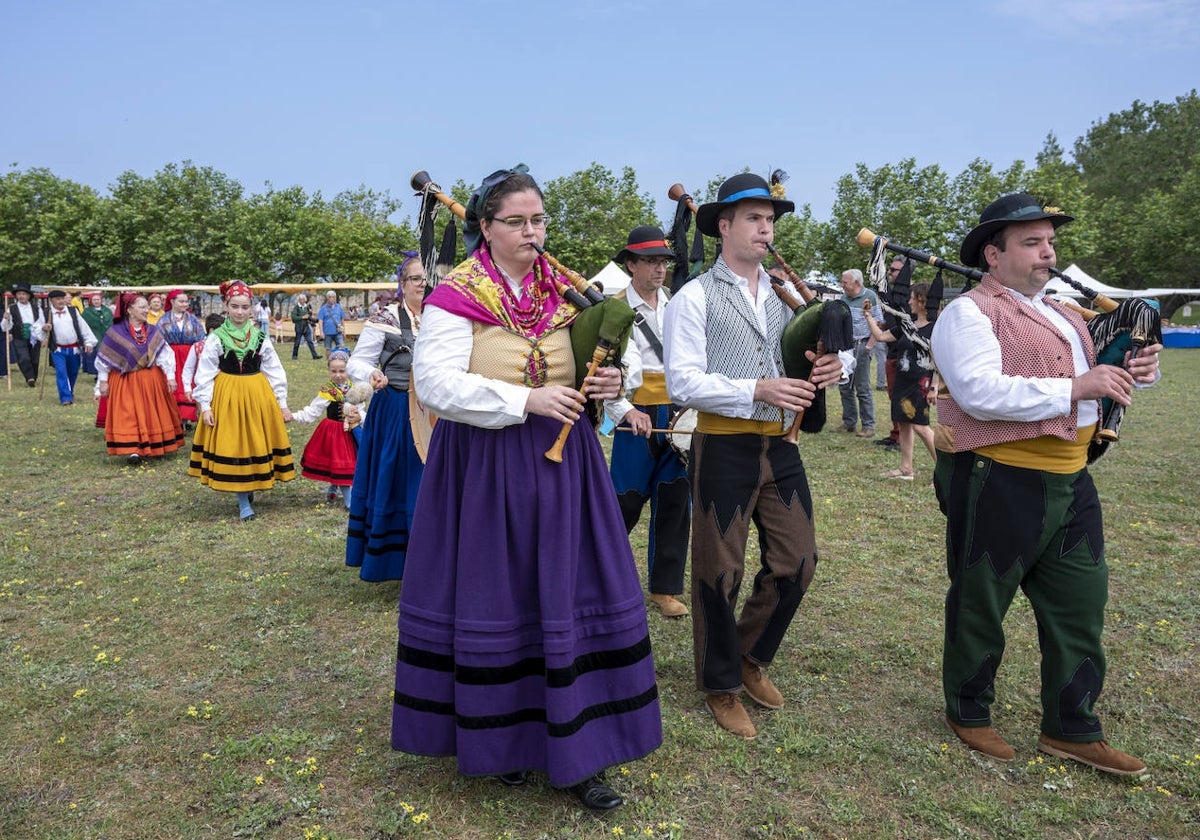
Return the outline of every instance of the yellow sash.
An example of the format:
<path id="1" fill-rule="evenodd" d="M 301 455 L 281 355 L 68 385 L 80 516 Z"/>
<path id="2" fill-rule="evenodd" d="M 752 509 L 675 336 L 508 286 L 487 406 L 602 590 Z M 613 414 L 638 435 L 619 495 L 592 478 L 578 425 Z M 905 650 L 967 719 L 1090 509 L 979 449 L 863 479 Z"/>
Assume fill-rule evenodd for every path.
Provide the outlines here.
<path id="1" fill-rule="evenodd" d="M 781 420 L 772 421 L 732 418 L 704 412 L 698 412 L 696 431 L 708 434 L 751 434 L 763 436 L 782 436 L 785 432 Z"/>

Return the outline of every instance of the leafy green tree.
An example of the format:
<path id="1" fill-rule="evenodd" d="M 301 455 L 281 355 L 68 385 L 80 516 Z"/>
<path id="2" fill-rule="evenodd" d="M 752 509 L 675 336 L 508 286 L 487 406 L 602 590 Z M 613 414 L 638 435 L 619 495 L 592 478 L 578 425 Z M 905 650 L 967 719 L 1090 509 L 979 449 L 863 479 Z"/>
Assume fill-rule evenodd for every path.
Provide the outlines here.
<path id="1" fill-rule="evenodd" d="M 1090 255 L 1079 260 L 1086 270 L 1114 285 L 1129 287 L 1191 285 L 1200 250 L 1187 228 L 1200 216 L 1200 196 L 1196 191 L 1196 169 L 1200 162 L 1200 98 L 1194 90 L 1170 103 L 1155 102 L 1149 105 L 1136 101 L 1128 108 L 1092 125 L 1086 135 L 1075 142 L 1075 156 L 1090 202 L 1090 223 L 1095 229 Z"/>
<path id="2" fill-rule="evenodd" d="M 266 193 L 251 196 L 240 203 L 231 238 L 236 247 L 231 274 L 249 282 L 301 282 L 312 281 L 327 274 L 327 253 L 332 231 L 329 215 L 319 193 L 308 197 L 299 185 L 277 191 L 268 184 Z"/>
<path id="3" fill-rule="evenodd" d="M 106 205 L 104 233 L 96 252 L 108 276 L 118 285 L 149 284 L 216 284 L 230 277 L 239 263 L 233 239 L 243 193 L 242 184 L 209 167 L 199 167 L 186 160 L 181 165 L 169 164 L 149 179 L 130 171 L 121 174 L 111 189 L 111 199 Z"/>
<path id="4" fill-rule="evenodd" d="M 553 220 L 547 235 L 547 249 L 562 263 L 585 277 L 593 276 L 621 249 L 633 227 L 645 224 L 658 224 L 653 211 L 654 203 L 648 193 L 639 193 L 634 169 L 628 166 L 623 168 L 620 177 L 598 163 L 592 163 L 588 168 L 542 184 L 546 211 Z"/>
<path id="5" fill-rule="evenodd" d="M 1064 268 L 1072 262 L 1085 264 L 1093 252 L 1098 233 L 1091 200 L 1077 166 L 1064 160 L 1064 152 L 1052 132 L 1047 137 L 1036 159 L 1036 167 L 1028 174 L 1026 190 L 1047 206 L 1054 206 L 1075 217 L 1073 223 L 1058 230 L 1056 237 L 1056 248 L 1059 266 Z"/>
<path id="6" fill-rule="evenodd" d="M 825 229 L 822 251 L 824 270 L 837 274 L 851 267 L 864 267 L 871 254 L 855 242 L 861 228 L 865 227 L 898 243 L 940 255 L 949 254 L 953 243 L 949 235 L 954 225 L 950 181 L 937 164 L 919 168 L 912 157 L 873 170 L 861 163 L 856 165 L 855 173 L 839 179 L 830 221 Z"/>
<path id="7" fill-rule="evenodd" d="M 0 178 L 0 277 L 7 284 L 20 279 L 35 285 L 94 285 L 101 279 L 102 273 L 94 258 L 94 248 L 100 233 L 100 220 L 103 200 L 92 188 L 59 178 L 43 167 L 22 171 L 12 171 Z"/>
<path id="8" fill-rule="evenodd" d="M 399 203 L 386 192 L 375 192 L 364 185 L 355 190 L 345 191 L 335 196 L 328 209 L 331 226 L 331 235 L 328 252 L 328 276 L 335 281 L 346 282 L 383 280 L 394 273 L 400 244 L 404 243 L 404 237 L 388 219 L 399 207 Z"/>

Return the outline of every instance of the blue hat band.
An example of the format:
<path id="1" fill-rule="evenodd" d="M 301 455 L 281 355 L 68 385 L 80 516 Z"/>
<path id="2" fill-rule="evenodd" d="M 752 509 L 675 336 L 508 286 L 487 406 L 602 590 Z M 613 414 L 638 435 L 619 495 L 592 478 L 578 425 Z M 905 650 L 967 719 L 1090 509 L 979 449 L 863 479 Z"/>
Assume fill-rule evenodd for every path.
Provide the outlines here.
<path id="1" fill-rule="evenodd" d="M 767 200 L 774 200 L 768 189 L 759 187 L 755 187 L 735 193 L 721 200 L 720 203 L 724 204 L 736 202 L 748 198 L 763 198 Z"/>

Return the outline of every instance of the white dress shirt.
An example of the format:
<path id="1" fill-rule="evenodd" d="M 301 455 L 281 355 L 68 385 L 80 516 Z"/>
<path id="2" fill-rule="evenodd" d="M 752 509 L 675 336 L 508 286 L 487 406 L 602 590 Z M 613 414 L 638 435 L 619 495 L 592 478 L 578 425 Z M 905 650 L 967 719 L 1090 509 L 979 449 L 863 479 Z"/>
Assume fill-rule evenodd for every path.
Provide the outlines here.
<path id="1" fill-rule="evenodd" d="M 604 407 L 606 415 L 615 423 L 620 423 L 628 412 L 634 408 L 630 398 L 643 382 L 643 372 L 662 373 L 665 367 L 657 356 L 640 326 L 635 325 L 622 360 L 625 370 L 625 396 L 605 401 Z M 660 343 L 664 343 L 663 312 L 669 300 L 666 291 L 661 288 L 656 290 L 656 307 L 651 307 L 630 284 L 626 292 L 626 301 L 632 309 L 643 317 L 652 331 L 659 339 Z"/>
<path id="2" fill-rule="evenodd" d="M 496 429 L 525 422 L 527 415 L 525 408 L 531 388 L 485 377 L 468 371 L 473 344 L 473 322 L 427 303 L 422 311 L 421 338 L 415 350 L 412 376 L 421 402 L 437 416 L 483 428 Z M 502 274 L 514 295 L 520 295 L 521 286 Z"/>
<path id="3" fill-rule="evenodd" d="M 30 336 L 28 340 L 34 344 L 39 343 L 43 336 L 44 319 L 40 308 L 34 306 L 32 302 L 23 303 L 14 300 L 12 304 L 16 306 L 22 322 L 30 327 Z M 6 332 L 10 330 L 12 325 L 10 315 L 9 305 L 3 308 L 3 316 L 0 320 L 0 329 Z"/>
<path id="4" fill-rule="evenodd" d="M 198 360 L 192 397 L 199 406 L 201 412 L 210 411 L 215 379 L 219 371 L 219 361 L 223 351 L 219 336 L 210 333 L 205 340 Z M 261 371 L 266 377 L 281 409 L 287 409 L 287 385 L 286 374 L 272 343 L 268 337 L 264 337 L 261 353 Z M 168 379 L 169 384 L 174 382 L 174 356 L 169 347 L 160 356 L 171 356 L 171 369 Z"/>
<path id="5" fill-rule="evenodd" d="M 371 371 L 378 370 L 388 333 L 369 322 L 364 323 L 363 328 L 347 363 L 347 373 L 352 381 L 369 383 Z M 402 303 L 408 316 L 414 335 L 420 334 L 420 316 Z"/>
<path id="6" fill-rule="evenodd" d="M 94 347 L 96 343 L 95 337 L 87 323 L 79 316 L 79 324 L 82 336 L 77 333 L 70 313 L 71 306 L 64 306 L 61 310 L 52 308 L 51 315 L 51 323 L 56 347 L 82 344 L 86 350 Z"/>
<path id="7" fill-rule="evenodd" d="M 1005 375 L 1002 371 L 1002 352 L 990 322 L 970 298 L 960 297 L 948 304 L 936 320 L 932 340 L 935 363 L 953 398 L 966 413 L 979 420 L 1002 420 L 1032 422 L 1070 414 L 1072 379 L 1052 377 L 1036 378 Z M 1088 372 L 1089 367 L 1079 334 L 1062 315 L 1046 303 L 1043 293 L 1038 293 L 1032 300 L 1013 290 L 1005 288 L 1021 305 L 1031 307 L 1050 321 L 1071 344 L 1075 376 Z M 1099 416 L 1099 403 L 1095 400 L 1079 400 L 1077 426 L 1086 427 L 1096 424 Z"/>

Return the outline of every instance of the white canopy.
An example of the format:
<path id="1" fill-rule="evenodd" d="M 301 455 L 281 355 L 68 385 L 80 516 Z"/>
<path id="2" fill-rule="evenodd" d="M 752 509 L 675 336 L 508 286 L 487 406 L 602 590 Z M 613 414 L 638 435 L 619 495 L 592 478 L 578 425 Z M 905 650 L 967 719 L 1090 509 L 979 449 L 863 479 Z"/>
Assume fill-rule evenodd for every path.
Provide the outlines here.
<path id="1" fill-rule="evenodd" d="M 602 284 L 604 295 L 611 295 L 623 290 L 630 284 L 630 278 L 616 263 L 609 261 L 598 273 L 591 278 L 592 283 L 598 281 Z"/>
<path id="2" fill-rule="evenodd" d="M 1075 264 L 1071 264 L 1063 273 L 1094 291 L 1116 300 L 1132 297 L 1151 298 L 1158 298 L 1176 294 L 1192 295 L 1200 299 L 1200 289 L 1192 288 L 1153 288 L 1141 290 L 1122 289 L 1110 286 L 1093 278 Z M 1052 278 L 1050 285 L 1062 297 L 1082 298 L 1084 296 L 1064 282 Z"/>

